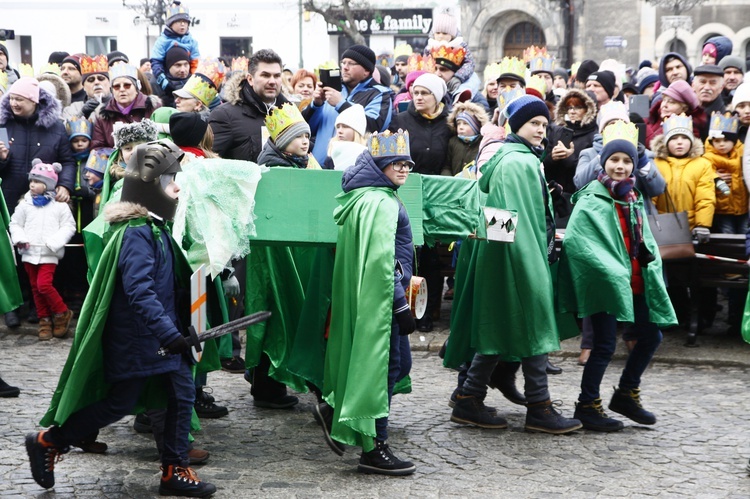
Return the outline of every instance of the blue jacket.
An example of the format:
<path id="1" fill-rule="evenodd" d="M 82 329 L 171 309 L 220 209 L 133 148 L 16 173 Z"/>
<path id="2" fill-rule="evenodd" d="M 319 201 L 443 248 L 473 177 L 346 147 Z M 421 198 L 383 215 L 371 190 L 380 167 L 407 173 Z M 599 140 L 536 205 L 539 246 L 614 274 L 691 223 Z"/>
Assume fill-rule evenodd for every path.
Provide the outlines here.
<path id="1" fill-rule="evenodd" d="M 118 273 L 103 337 L 104 358 L 106 369 L 106 382 L 113 383 L 127 379 L 152 376 L 178 370 L 181 361 L 178 355 L 159 356 L 156 351 L 182 336 L 178 328 L 176 287 L 171 237 L 163 227 L 157 241 L 151 223 L 136 227 L 128 227 L 124 234 L 118 262 Z M 125 206 L 133 204 L 119 203 Z"/>
<path id="2" fill-rule="evenodd" d="M 409 218 L 404 204 L 399 201 L 399 208 L 397 225 L 395 237 L 395 256 L 398 263 L 394 272 L 394 313 L 407 309 L 408 305 L 405 296 L 405 290 L 410 284 L 413 268 L 414 249 L 412 239 L 412 233 Z M 345 193 L 358 188 L 377 187 L 388 187 L 395 190 L 399 188 L 378 168 L 369 152 L 365 151 L 357 157 L 356 164 L 344 171 L 342 179 L 342 188 Z"/>

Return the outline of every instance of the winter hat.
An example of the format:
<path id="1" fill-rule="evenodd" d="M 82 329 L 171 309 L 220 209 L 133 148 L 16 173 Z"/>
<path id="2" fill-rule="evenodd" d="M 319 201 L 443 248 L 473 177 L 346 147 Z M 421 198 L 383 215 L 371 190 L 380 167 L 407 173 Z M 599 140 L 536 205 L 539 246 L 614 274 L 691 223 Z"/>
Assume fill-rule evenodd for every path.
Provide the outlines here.
<path id="1" fill-rule="evenodd" d="M 13 83 L 8 91 L 9 94 L 14 94 L 30 100 L 35 103 L 39 104 L 39 94 L 40 96 L 39 82 L 35 78 L 29 77 L 22 77 Z"/>
<path id="2" fill-rule="evenodd" d="M 128 64 L 129 60 L 128 56 L 122 52 L 118 51 L 114 51 L 107 54 L 107 58 L 109 66 L 111 67 L 116 63 L 120 62 Z"/>
<path id="3" fill-rule="evenodd" d="M 124 145 L 136 142 L 151 142 L 157 140 L 157 128 L 151 120 L 147 119 L 138 122 L 128 123 L 116 122 L 113 127 L 113 134 L 115 148 L 119 148 Z"/>
<path id="4" fill-rule="evenodd" d="M 603 138 L 603 146 L 599 156 L 602 168 L 611 155 L 617 152 L 621 152 L 627 154 L 630 158 L 634 167 L 638 164 L 637 138 L 638 133 L 635 125 L 631 123 L 621 123 L 608 129 Z"/>
<path id="5" fill-rule="evenodd" d="M 705 74 L 721 76 L 723 77 L 725 71 L 721 67 L 715 64 L 704 64 L 696 67 L 694 71 L 694 75 L 698 75 Z"/>
<path id="6" fill-rule="evenodd" d="M 90 152 L 89 156 L 84 168 L 85 170 L 89 170 L 101 177 L 103 177 L 108 163 L 109 158 L 114 150 L 113 148 L 98 148 L 100 149 L 95 149 Z"/>
<path id="7" fill-rule="evenodd" d="M 169 8 L 168 7 L 166 24 L 169 28 L 174 22 L 181 21 L 185 21 L 190 22 L 189 9 L 183 5 L 182 5 L 181 1 L 175 0 Z"/>
<path id="8" fill-rule="evenodd" d="M 342 55 L 342 59 L 347 58 L 353 60 L 365 68 L 371 75 L 374 70 L 376 62 L 376 55 L 369 47 L 362 45 L 353 45 L 346 50 Z"/>
<path id="9" fill-rule="evenodd" d="M 176 109 L 171 107 L 162 106 L 153 112 L 150 118 L 154 125 L 158 131 L 158 140 L 165 139 L 171 140 L 170 133 L 170 117 L 174 114 L 180 112 Z"/>
<path id="10" fill-rule="evenodd" d="M 700 104 L 697 96 L 691 86 L 685 80 L 677 80 L 670 84 L 662 93 L 665 96 L 667 96 L 677 101 L 688 105 L 690 112 L 693 112 Z"/>
<path id="11" fill-rule="evenodd" d="M 471 128 L 475 135 L 480 133 L 481 125 L 479 121 L 475 116 L 470 113 L 465 111 L 460 111 L 456 117 L 456 121 L 460 120 L 466 122 Z"/>
<path id="12" fill-rule="evenodd" d="M 638 66 L 639 71 L 644 68 L 649 68 L 653 69 L 653 65 L 652 61 L 648 60 L 644 60 L 640 62 L 639 67 Z"/>
<path id="13" fill-rule="evenodd" d="M 702 53 L 703 54 L 707 53 L 707 48 L 709 45 L 714 48 L 708 48 L 709 53 L 715 58 L 717 62 L 721 61 L 723 58 L 731 53 L 733 49 L 733 43 L 727 36 L 715 36 L 707 39 L 704 43 Z"/>
<path id="14" fill-rule="evenodd" d="M 54 64 L 61 65 L 64 59 L 70 55 L 69 53 L 62 51 L 57 51 L 51 53 L 48 58 L 48 64 Z"/>
<path id="15" fill-rule="evenodd" d="M 289 144 L 296 138 L 305 133 L 310 134 L 310 128 L 306 121 L 299 121 L 294 123 L 285 129 L 276 137 L 275 142 L 276 146 L 283 152 Z"/>
<path id="16" fill-rule="evenodd" d="M 167 71 L 176 63 L 182 61 L 190 61 L 190 56 L 189 52 L 185 49 L 179 46 L 172 46 L 166 53 L 164 60 L 164 66 Z"/>
<path id="17" fill-rule="evenodd" d="M 528 95 L 524 95 L 517 98 L 508 103 L 504 111 L 508 116 L 508 122 L 513 133 L 517 133 L 520 128 L 526 123 L 535 117 L 539 116 L 543 116 L 550 120 L 549 110 L 544 101 L 536 97 Z"/>
<path id="18" fill-rule="evenodd" d="M 595 61 L 591 60 L 584 60 L 580 65 L 576 74 L 576 80 L 579 82 L 585 83 L 588 79 L 591 74 L 595 72 L 599 69 L 599 65 Z"/>
<path id="19" fill-rule="evenodd" d="M 339 114 L 334 125 L 343 124 L 351 128 L 364 137 L 366 130 L 367 122 L 364 107 L 359 104 L 354 104 L 349 107 Z"/>
<path id="20" fill-rule="evenodd" d="M 373 76 L 378 75 L 380 80 L 377 82 L 386 87 L 390 87 L 392 80 L 390 69 L 384 66 L 380 65 L 376 65 L 376 70 L 373 74 Z"/>
<path id="21" fill-rule="evenodd" d="M 654 84 L 659 81 L 658 75 L 655 70 L 653 74 L 649 74 L 640 79 L 638 85 L 637 89 L 639 94 L 643 94 L 646 89 L 650 86 Z"/>
<path id="22" fill-rule="evenodd" d="M 744 73 L 746 70 L 745 64 L 741 58 L 736 56 L 727 55 L 720 61 L 718 65 L 723 71 L 730 67 L 736 68 Z"/>
<path id="23" fill-rule="evenodd" d="M 445 11 L 435 16 L 433 23 L 433 33 L 445 33 L 450 35 L 455 39 L 458 35 L 458 23 L 456 17 Z"/>
<path id="24" fill-rule="evenodd" d="M 687 76 L 687 81 L 691 82 L 692 67 L 684 56 L 676 52 L 669 52 L 662 57 L 659 64 L 659 77 L 662 87 L 668 87 L 670 83 L 667 77 L 665 69 L 667 64 L 675 59 L 679 60 L 686 68 Z"/>
<path id="25" fill-rule="evenodd" d="M 600 107 L 597 117 L 597 123 L 600 135 L 605 127 L 611 122 L 615 120 L 621 120 L 626 122 L 630 122 L 628 111 L 623 103 L 618 101 L 611 101 Z"/>
<path id="26" fill-rule="evenodd" d="M 587 81 L 596 81 L 602 86 L 609 97 L 612 98 L 614 94 L 616 84 L 615 79 L 615 75 L 610 71 L 605 70 L 603 71 L 598 71 L 591 74 L 587 79 Z"/>
<path id="27" fill-rule="evenodd" d="M 447 92 L 447 87 L 445 81 L 434 73 L 425 73 L 417 78 L 412 85 L 412 87 L 421 86 L 428 89 L 435 97 L 437 102 L 440 103 Z"/>
<path id="28" fill-rule="evenodd" d="M 553 77 L 555 76 L 559 76 L 565 80 L 567 83 L 567 81 L 569 77 L 567 70 L 563 68 L 556 68 L 553 73 Z"/>
<path id="29" fill-rule="evenodd" d="M 65 63 L 70 63 L 74 65 L 79 72 L 81 72 L 81 59 L 86 55 L 82 53 L 75 54 L 69 55 L 63 59 L 61 65 Z"/>
<path id="30" fill-rule="evenodd" d="M 702 55 L 708 55 L 714 58 L 717 58 L 717 49 L 715 45 L 711 43 L 705 43 L 702 50 Z"/>
<path id="31" fill-rule="evenodd" d="M 28 180 L 35 180 L 44 183 L 47 191 L 54 191 L 58 181 L 58 174 L 62 169 L 62 165 L 56 162 L 49 164 L 43 163 L 42 159 L 36 158 L 32 161 L 32 167 L 28 175 Z"/>
<path id="32" fill-rule="evenodd" d="M 197 147 L 203 139 L 209 124 L 202 119 L 199 113 L 189 112 L 179 112 L 171 115 L 169 119 L 169 127 L 172 140 L 177 146 L 186 147 Z"/>
<path id="33" fill-rule="evenodd" d="M 734 94 L 731 104 L 733 109 L 739 104 L 745 102 L 750 102 L 750 81 L 743 83 L 736 88 Z"/>

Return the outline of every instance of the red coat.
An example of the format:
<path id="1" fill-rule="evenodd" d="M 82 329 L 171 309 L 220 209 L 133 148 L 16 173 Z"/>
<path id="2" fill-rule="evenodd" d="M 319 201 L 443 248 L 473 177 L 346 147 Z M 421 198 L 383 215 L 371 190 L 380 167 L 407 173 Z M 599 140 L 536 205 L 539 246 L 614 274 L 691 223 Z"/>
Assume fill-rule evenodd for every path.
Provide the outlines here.
<path id="1" fill-rule="evenodd" d="M 118 108 L 114 98 L 110 99 L 108 103 L 98 108 L 95 113 L 94 126 L 92 138 L 92 149 L 104 147 L 114 147 L 113 127 L 116 122 L 132 123 L 139 122 L 145 118 L 150 118 L 153 112 L 162 105 L 160 99 L 156 96 L 148 96 L 139 92 L 128 115 L 124 115 Z"/>

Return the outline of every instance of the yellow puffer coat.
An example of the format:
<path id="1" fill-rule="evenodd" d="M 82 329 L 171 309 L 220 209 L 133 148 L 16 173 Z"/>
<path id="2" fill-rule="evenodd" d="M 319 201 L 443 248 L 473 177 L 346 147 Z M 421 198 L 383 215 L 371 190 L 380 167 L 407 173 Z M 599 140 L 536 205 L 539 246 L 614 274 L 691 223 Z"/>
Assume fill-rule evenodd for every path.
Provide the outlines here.
<path id="1" fill-rule="evenodd" d="M 716 194 L 716 214 L 729 215 L 744 215 L 748 213 L 748 192 L 743 179 L 742 164 L 742 157 L 744 150 L 744 145 L 738 142 L 728 156 L 718 152 L 711 143 L 711 139 L 707 139 L 705 143 L 705 152 L 702 156 L 711 162 L 715 171 L 723 171 L 732 175 L 730 189 L 731 191 L 729 196 L 722 196 L 720 192 Z"/>
<path id="2" fill-rule="evenodd" d="M 669 157 L 663 134 L 652 139 L 651 146 L 655 156 L 654 161 L 665 180 L 669 193 L 677 211 L 687 211 L 691 231 L 696 226 L 710 228 L 712 224 L 716 201 L 714 180 L 717 176 L 710 162 L 702 157 L 703 151 L 703 146 L 699 140 L 694 140 L 693 145 L 688 155 L 683 158 Z M 660 214 L 668 211 L 666 194 L 653 198 L 653 202 Z"/>

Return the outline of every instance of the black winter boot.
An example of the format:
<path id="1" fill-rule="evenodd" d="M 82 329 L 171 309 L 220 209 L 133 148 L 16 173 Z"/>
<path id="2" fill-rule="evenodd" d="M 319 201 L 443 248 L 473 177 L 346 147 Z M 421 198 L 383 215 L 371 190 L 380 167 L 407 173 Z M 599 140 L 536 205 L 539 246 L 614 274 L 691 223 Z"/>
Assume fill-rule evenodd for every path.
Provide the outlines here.
<path id="1" fill-rule="evenodd" d="M 538 432 L 554 434 L 566 434 L 582 428 L 580 420 L 564 418 L 548 398 L 547 400 L 527 405 L 527 413 L 525 426 L 525 430 L 531 432 Z"/>
<path id="2" fill-rule="evenodd" d="M 215 398 L 208 392 L 203 389 L 206 387 L 200 387 L 196 389 L 196 394 L 194 406 L 196 414 L 201 418 L 219 418 L 227 415 L 228 411 L 227 407 L 215 404 Z"/>
<path id="3" fill-rule="evenodd" d="M 456 395 L 456 400 L 450 420 L 453 422 L 463 424 L 469 424 L 488 429 L 504 429 L 508 427 L 507 421 L 495 413 L 491 413 L 484 404 L 483 400 L 478 397 L 470 395 L 461 395 L 460 393 Z"/>
<path id="4" fill-rule="evenodd" d="M 621 430 L 625 427 L 622 422 L 613 418 L 609 418 L 602 408 L 602 402 L 600 397 L 589 403 L 577 402 L 574 414 L 574 418 L 579 420 L 582 424 L 584 429 L 602 432 L 612 432 Z"/>
<path id="5" fill-rule="evenodd" d="M 334 409 L 327 403 L 324 402 L 317 405 L 313 408 L 313 414 L 316 421 L 323 429 L 326 442 L 330 449 L 339 456 L 343 455 L 345 451 L 345 446 L 331 437 L 333 414 L 334 416 Z"/>
<path id="6" fill-rule="evenodd" d="M 460 393 L 460 388 L 456 388 L 452 393 L 449 399 L 448 407 L 453 408 L 456 406 L 457 397 Z M 492 406 L 485 406 L 487 411 L 492 414 L 497 414 L 497 408 Z"/>
<path id="7" fill-rule="evenodd" d="M 527 401 L 525 397 L 516 387 L 516 376 L 518 371 L 521 366 L 521 362 L 508 362 L 500 361 L 494 369 L 488 384 L 489 387 L 499 390 L 506 399 L 515 404 L 525 406 Z"/>
<path id="8" fill-rule="evenodd" d="M 185 468 L 173 465 L 162 467 L 162 475 L 159 490 L 160 495 L 191 497 L 208 497 L 216 492 L 216 487 L 212 484 L 200 480 L 192 468 Z"/>
<path id="9" fill-rule="evenodd" d="M 0 378 L 0 397 L 5 398 L 9 398 L 18 397 L 20 393 L 20 388 L 16 387 L 10 385 Z"/>
<path id="10" fill-rule="evenodd" d="M 417 467 L 411 462 L 401 460 L 394 455 L 386 442 L 375 440 L 375 448 L 371 451 L 362 453 L 358 467 L 358 471 L 367 474 L 381 474 L 391 476 L 403 476 L 413 474 Z"/>
<path id="11" fill-rule="evenodd" d="M 55 464 L 62 459 L 62 454 L 69 452 L 69 447 L 59 448 L 50 442 L 45 437 L 48 431 L 44 431 L 36 433 L 30 433 L 25 436 L 25 444 L 29 458 L 32 475 L 36 483 L 46 489 L 52 488 L 55 484 L 54 469 Z"/>
<path id="12" fill-rule="evenodd" d="M 647 425 L 652 425 L 656 423 L 656 418 L 654 414 L 644 409 L 641 404 L 640 397 L 640 388 L 628 389 L 616 388 L 608 408 L 612 411 L 616 412 L 640 424 Z"/>

